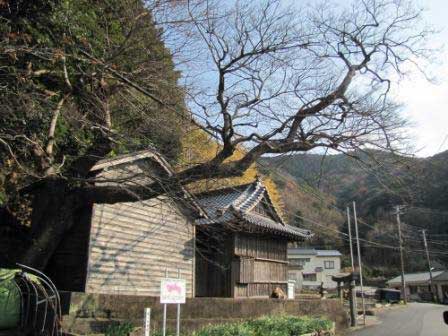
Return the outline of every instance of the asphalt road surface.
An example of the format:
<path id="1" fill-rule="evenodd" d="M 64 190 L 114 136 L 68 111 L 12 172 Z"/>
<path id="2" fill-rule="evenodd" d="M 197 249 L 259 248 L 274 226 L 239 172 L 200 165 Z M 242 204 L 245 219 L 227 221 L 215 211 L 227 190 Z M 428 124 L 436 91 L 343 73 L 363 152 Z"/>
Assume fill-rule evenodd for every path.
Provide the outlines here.
<path id="1" fill-rule="evenodd" d="M 448 327 L 443 320 L 443 312 L 448 310 L 448 306 L 437 305 L 425 303 L 411 303 L 406 307 L 383 311 L 378 316 L 380 323 L 376 325 L 369 326 L 363 329 L 350 333 L 351 336 L 438 336 L 448 336 Z"/>

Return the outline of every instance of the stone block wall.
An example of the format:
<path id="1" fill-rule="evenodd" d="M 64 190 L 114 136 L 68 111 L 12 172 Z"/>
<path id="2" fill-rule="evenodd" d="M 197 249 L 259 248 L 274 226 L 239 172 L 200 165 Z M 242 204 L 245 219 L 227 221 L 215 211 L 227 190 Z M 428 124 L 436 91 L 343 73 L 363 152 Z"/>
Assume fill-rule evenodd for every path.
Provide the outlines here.
<path id="1" fill-rule="evenodd" d="M 339 300 L 329 299 L 324 300 L 316 299 L 307 299 L 289 300 L 257 298 L 243 299 L 221 298 L 194 298 L 187 300 L 186 304 L 181 305 L 181 327 L 183 332 L 190 332 L 208 324 L 240 321 L 267 315 L 287 314 L 299 316 L 303 315 L 316 316 L 325 316 L 336 323 L 336 329 L 340 331 L 348 327 L 348 317 Z M 144 307 L 151 307 L 151 324 L 153 330 L 160 330 L 162 321 L 163 309 L 158 297 L 151 297 L 95 294 L 73 293 L 63 293 L 65 311 L 64 322 L 64 330 L 79 333 L 90 333 L 103 331 L 106 326 L 112 322 L 129 321 L 137 326 L 143 324 Z M 175 329 L 176 305 L 167 305 L 167 324 L 169 329 Z"/>

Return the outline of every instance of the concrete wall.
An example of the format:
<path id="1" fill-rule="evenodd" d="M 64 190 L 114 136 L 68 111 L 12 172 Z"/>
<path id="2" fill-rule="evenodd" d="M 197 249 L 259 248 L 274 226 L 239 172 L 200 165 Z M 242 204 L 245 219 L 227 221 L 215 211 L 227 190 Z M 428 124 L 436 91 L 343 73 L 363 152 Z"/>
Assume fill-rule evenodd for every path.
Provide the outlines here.
<path id="1" fill-rule="evenodd" d="M 209 324 L 240 321 L 265 315 L 286 314 L 296 315 L 325 316 L 336 322 L 336 328 L 341 331 L 348 326 L 348 317 L 339 301 L 330 299 L 324 300 L 296 300 L 262 299 L 202 298 L 187 299 L 187 303 L 181 306 L 182 323 L 181 327 L 183 332 L 192 331 Z M 103 330 L 108 323 L 119 320 L 133 321 L 135 326 L 142 325 L 144 307 L 152 308 L 152 323 L 154 330 L 160 330 L 163 307 L 159 302 L 159 298 L 155 297 L 99 295 L 95 294 L 70 293 L 70 304 L 69 315 L 64 317 L 64 330 L 78 333 L 99 332 Z M 168 324 L 171 330 L 175 328 L 176 305 L 168 305 Z M 66 303 L 68 301 L 67 295 L 64 295 Z"/>

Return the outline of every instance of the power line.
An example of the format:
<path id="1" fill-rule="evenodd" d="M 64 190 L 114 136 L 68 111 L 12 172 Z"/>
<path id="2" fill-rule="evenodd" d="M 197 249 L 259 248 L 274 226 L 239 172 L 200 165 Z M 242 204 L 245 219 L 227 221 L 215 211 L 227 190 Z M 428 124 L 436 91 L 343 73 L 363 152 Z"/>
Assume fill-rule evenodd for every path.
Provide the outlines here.
<path id="1" fill-rule="evenodd" d="M 300 177 L 297 177 L 306 184 L 307 187 L 305 191 L 309 191 L 309 195 L 313 197 L 331 207 L 337 211 L 343 216 L 345 216 L 345 211 L 339 208 L 317 193 L 320 193 L 304 179 Z M 273 171 L 272 168 L 267 166 L 260 162 L 259 165 L 267 169 L 269 173 L 274 173 L 276 176 L 281 178 L 285 182 L 290 181 L 290 178 L 284 176 L 277 171 Z M 358 217 L 358 223 L 368 227 L 374 230 L 378 228 L 370 224 L 369 224 L 362 219 Z M 408 226 L 413 227 L 417 230 L 421 230 L 423 227 L 413 226 L 408 224 L 402 223 L 404 225 Z M 386 233 L 383 234 L 391 236 Z"/>
<path id="2" fill-rule="evenodd" d="M 320 195 L 319 195 L 317 190 L 312 186 L 303 177 L 297 176 L 296 178 L 300 179 L 303 182 L 309 187 L 305 192 L 308 191 L 308 195 L 312 196 L 339 212 L 343 216 L 345 216 L 345 211 L 339 208 Z M 448 211 L 444 211 L 433 209 L 414 206 L 406 206 L 410 209 L 415 209 L 428 212 L 435 213 L 441 215 L 448 215 Z M 285 177 L 277 171 L 273 172 L 271 168 L 267 166 L 260 162 L 260 166 L 267 168 L 269 172 L 276 174 L 276 176 L 280 177 L 283 181 L 288 181 L 291 179 Z M 372 229 L 376 230 L 377 228 L 367 223 L 363 219 L 358 219 L 359 223 Z M 412 227 L 416 230 L 420 230 L 424 228 L 422 227 L 416 226 L 404 223 L 401 224 Z M 430 233 L 427 234 L 431 235 Z"/>
<path id="3" fill-rule="evenodd" d="M 330 230 L 339 234 L 342 236 L 341 238 L 349 242 L 348 234 L 336 229 L 329 227 L 326 225 L 305 217 L 304 216 L 294 215 L 294 216 L 323 228 Z M 399 250 L 399 247 L 385 244 L 361 238 L 359 238 L 360 241 L 374 246 L 374 247 L 388 249 Z M 410 249 L 404 248 L 403 251 L 410 253 L 426 253 L 425 250 L 414 249 Z M 436 251 L 430 251 L 429 254 L 435 254 L 448 255 L 448 252 Z M 323 233 L 329 234 L 327 231 Z M 319 231 L 317 228 L 315 231 Z"/>
<path id="4" fill-rule="evenodd" d="M 444 216 L 448 216 L 448 211 L 423 207 L 413 206 L 409 206 L 409 209 L 414 209 L 424 213 L 441 215 Z"/>
<path id="5" fill-rule="evenodd" d="M 448 247 L 448 241 L 440 241 L 428 240 L 427 238 L 427 242 L 430 243 L 437 245 L 445 246 Z M 408 240 L 422 243 L 421 237 L 420 239 L 412 238 L 406 238 L 406 240 Z"/>
<path id="6" fill-rule="evenodd" d="M 308 187 L 309 195 L 326 204 L 326 205 L 331 207 L 337 211 L 342 215 L 345 216 L 345 211 L 339 208 L 335 205 L 329 202 L 323 197 L 317 194 L 320 192 L 310 185 L 309 184 L 305 179 L 301 178 L 300 178 L 306 185 Z M 259 163 L 262 167 L 267 168 L 270 173 L 274 173 L 275 175 L 279 177 L 285 182 L 291 181 L 290 180 L 290 178 L 284 176 L 277 171 L 273 171 L 272 168 L 266 166 L 261 163 Z M 376 229 L 375 227 L 367 223 L 363 220 L 359 218 L 358 217 L 358 222 L 361 224 L 371 228 L 372 229 Z"/>
<path id="7" fill-rule="evenodd" d="M 294 214 L 291 216 L 310 223 L 316 226 L 312 230 L 325 234 L 330 235 L 329 230 L 338 234 L 342 240 L 349 241 L 348 234 L 339 230 L 324 224 L 323 224 L 316 220 L 308 218 L 302 215 Z M 342 214 L 344 212 L 333 204 L 329 202 L 320 195 L 318 195 L 318 191 L 311 186 L 307 184 L 308 188 L 306 188 L 307 194 L 330 206 Z M 399 247 L 385 244 L 370 240 L 361 238 L 359 238 L 360 241 L 371 247 L 394 250 L 399 252 Z M 271 168 L 259 163 L 262 167 L 266 168 L 269 173 L 272 173 L 279 177 L 285 182 L 290 181 L 290 178 L 285 177 L 277 171 L 273 171 Z M 403 248 L 403 250 L 408 253 L 425 253 L 425 250 Z M 434 251 L 430 251 L 430 254 L 448 255 L 448 252 Z M 358 219 L 360 223 L 373 229 L 378 229 L 364 221 Z M 403 224 L 416 230 L 420 230 L 423 228 L 402 223 Z M 382 235 L 389 238 L 398 239 L 394 235 L 383 233 Z M 234 186 L 229 188 L 237 190 Z M 316 227 L 320 227 L 326 230 L 319 229 Z"/>

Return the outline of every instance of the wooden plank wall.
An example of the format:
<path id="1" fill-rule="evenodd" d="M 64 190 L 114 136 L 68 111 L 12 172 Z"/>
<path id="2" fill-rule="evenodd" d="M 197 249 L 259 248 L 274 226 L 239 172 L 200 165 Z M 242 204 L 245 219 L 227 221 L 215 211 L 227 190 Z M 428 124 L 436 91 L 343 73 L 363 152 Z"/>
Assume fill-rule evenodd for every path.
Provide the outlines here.
<path id="1" fill-rule="evenodd" d="M 254 234 L 246 234 L 240 233 L 235 235 L 235 256 L 241 256 L 248 257 L 269 259 L 281 261 L 287 261 L 287 241 L 283 239 L 273 236 L 266 236 Z"/>
<path id="2" fill-rule="evenodd" d="M 271 261 L 255 260 L 253 265 L 254 271 L 254 278 L 253 282 L 264 282 L 266 283 L 287 281 L 287 264 L 273 262 Z"/>
<path id="3" fill-rule="evenodd" d="M 86 292 L 94 293 L 160 296 L 160 281 L 165 275 L 166 268 L 170 277 L 177 277 L 177 270 L 180 269 L 181 277 L 187 280 L 187 296 L 194 297 L 194 227 L 190 221 L 171 199 L 163 196 L 144 201 L 130 203 L 106 204 L 94 204 L 90 237 Z M 106 178 L 121 178 L 127 174 L 137 174 L 141 171 L 147 171 L 148 167 L 139 163 L 113 169 L 102 174 Z M 132 183 L 143 182 L 149 179 L 145 176 L 138 179 L 134 178 Z"/>
<path id="4" fill-rule="evenodd" d="M 287 248 L 287 241 L 283 239 L 272 236 L 266 236 L 254 234 L 247 234 L 239 233 L 235 235 L 235 257 L 232 266 L 234 293 L 234 297 L 270 296 L 275 288 L 279 287 L 286 291 L 287 283 L 287 258 L 286 254 Z"/>
<path id="5" fill-rule="evenodd" d="M 196 251 L 196 296 L 201 297 L 230 297 L 232 293 L 233 282 L 231 278 L 232 274 L 231 270 L 233 253 L 233 234 L 225 231 L 212 229 L 208 230 L 199 227 L 197 228 Z"/>

